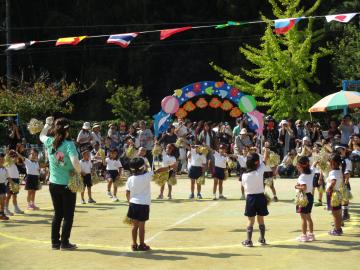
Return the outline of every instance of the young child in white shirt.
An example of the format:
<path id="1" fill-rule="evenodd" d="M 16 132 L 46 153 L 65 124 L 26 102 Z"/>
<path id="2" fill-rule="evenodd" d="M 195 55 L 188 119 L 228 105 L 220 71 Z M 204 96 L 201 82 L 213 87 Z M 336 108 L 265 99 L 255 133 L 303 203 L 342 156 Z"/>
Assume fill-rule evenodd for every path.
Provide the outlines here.
<path id="1" fill-rule="evenodd" d="M 237 160 L 239 164 L 239 181 L 242 182 L 242 176 L 243 174 L 246 170 L 246 158 L 249 151 L 249 149 L 248 147 L 244 147 L 242 151 L 242 155 L 238 155 L 237 158 Z M 245 193 L 243 185 L 241 184 L 241 194 L 240 200 L 245 200 Z"/>
<path id="2" fill-rule="evenodd" d="M 4 166 L 5 159 L 5 155 L 1 153 L 0 154 L 0 220 L 7 221 L 5 220 L 9 220 L 9 219 L 5 213 L 4 214 L 5 201 L 7 190 L 6 184 L 7 184 L 8 179 L 8 175 L 7 171 Z"/>
<path id="3" fill-rule="evenodd" d="M 269 214 L 267 207 L 267 200 L 264 193 L 264 189 L 263 176 L 265 169 L 265 164 L 260 161 L 260 156 L 256 153 L 252 153 L 247 156 L 246 167 L 247 165 L 247 170 L 242 176 L 242 183 L 244 187 L 246 195 L 246 203 L 245 214 L 248 218 L 247 235 L 247 239 L 241 243 L 247 247 L 253 247 L 252 236 L 253 228 L 255 221 L 255 217 L 257 217 L 260 233 L 260 237 L 258 242 L 262 245 L 266 245 L 265 234 L 265 230 L 264 217 Z"/>
<path id="4" fill-rule="evenodd" d="M 191 192 L 189 196 L 189 199 L 194 199 L 195 184 L 196 180 L 202 176 L 203 176 L 206 163 L 206 156 L 198 152 L 196 146 L 192 146 L 190 150 L 187 154 L 188 159 L 190 168 L 189 169 L 188 175 L 191 181 Z M 197 183 L 197 197 L 198 199 L 202 199 L 201 192 L 201 185 Z"/>
<path id="5" fill-rule="evenodd" d="M 214 176 L 213 195 L 213 200 L 217 200 L 216 191 L 217 191 L 217 187 L 219 187 L 219 199 L 226 199 L 226 198 L 223 194 L 223 182 L 225 179 L 225 174 L 227 159 L 226 150 L 227 150 L 225 145 L 220 145 L 219 148 L 219 152 L 215 151 L 214 154 L 215 164 L 213 178 Z"/>
<path id="6" fill-rule="evenodd" d="M 162 156 L 162 167 L 166 167 L 175 166 L 177 163 L 175 156 L 175 152 L 176 150 L 175 145 L 170 143 L 171 144 L 167 144 L 165 151 Z M 168 188 L 168 199 L 171 200 L 172 198 L 172 186 L 169 181 L 167 182 Z M 163 195 L 165 187 L 165 183 L 164 185 L 160 187 L 160 193 L 157 199 L 163 199 Z M 176 177 L 176 173 L 174 170 L 170 170 L 169 173 L 169 179 L 172 177 Z"/>
<path id="7" fill-rule="evenodd" d="M 108 182 L 107 189 L 107 195 L 111 198 L 113 202 L 117 202 L 119 201 L 116 195 L 117 195 L 117 188 L 114 184 L 113 189 L 113 195 L 111 192 L 111 187 L 113 183 L 117 178 L 118 177 L 120 177 L 122 169 L 122 165 L 119 159 L 118 158 L 118 150 L 116 149 L 111 149 L 109 155 L 109 157 L 105 159 L 106 167 L 106 178 Z"/>
<path id="8" fill-rule="evenodd" d="M 147 152 L 145 147 L 140 147 L 138 150 L 137 158 L 138 157 L 139 157 L 143 159 L 145 163 L 146 169 L 147 172 L 150 168 L 150 164 L 146 156 Z"/>
<path id="9" fill-rule="evenodd" d="M 87 189 L 88 197 L 88 203 L 96 203 L 96 202 L 92 197 L 92 190 L 91 192 L 92 182 L 91 174 L 92 168 L 92 163 L 90 159 L 90 151 L 85 149 L 82 153 L 82 159 L 80 160 L 81 174 L 84 184 L 84 191 L 81 192 L 81 203 L 84 204 L 86 203 L 84 197 L 85 189 Z"/>
<path id="10" fill-rule="evenodd" d="M 27 200 L 28 204 L 27 210 L 40 210 L 38 209 L 40 208 L 35 205 L 35 199 L 36 191 L 40 189 L 40 178 L 39 180 L 40 172 L 40 168 L 38 160 L 38 151 L 35 149 L 31 149 L 29 156 L 29 158 L 25 158 L 21 157 L 24 161 L 25 166 L 26 170 L 26 174 L 25 181 L 26 181 L 25 188 L 28 192 Z"/>
<path id="11" fill-rule="evenodd" d="M 149 246 L 145 244 L 145 223 L 149 218 L 150 207 L 151 201 L 151 185 L 150 183 L 154 174 L 152 171 L 146 173 L 144 159 L 138 157 L 130 160 L 130 168 L 133 175 L 128 178 L 126 185 L 126 196 L 129 203 L 129 207 L 127 217 L 131 220 L 132 224 L 132 245 L 131 247 L 133 251 L 146 251 L 151 250 Z M 162 172 L 169 171 L 169 167 L 165 168 L 159 168 L 155 173 L 160 173 Z M 172 169 L 176 169 L 176 164 L 170 167 Z M 137 239 L 139 236 L 139 246 L 137 243 Z"/>

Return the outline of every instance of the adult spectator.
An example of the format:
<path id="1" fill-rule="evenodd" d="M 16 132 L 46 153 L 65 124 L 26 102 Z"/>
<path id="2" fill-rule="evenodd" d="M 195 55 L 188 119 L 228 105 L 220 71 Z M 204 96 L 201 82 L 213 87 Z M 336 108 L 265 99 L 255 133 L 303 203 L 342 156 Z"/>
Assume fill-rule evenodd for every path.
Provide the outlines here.
<path id="1" fill-rule="evenodd" d="M 21 143 L 21 137 L 18 126 L 16 124 L 14 120 L 10 119 L 11 120 L 7 120 L 8 126 L 8 136 L 7 134 L 8 140 L 8 145 L 10 150 L 15 150 L 18 143 Z"/>
<path id="2" fill-rule="evenodd" d="M 311 139 L 312 144 L 315 144 L 317 142 L 321 142 L 324 138 L 323 134 L 321 130 L 321 126 L 319 122 L 317 122 L 313 124 L 313 133 Z"/>
<path id="3" fill-rule="evenodd" d="M 219 145 L 223 144 L 226 148 L 228 153 L 229 153 L 231 144 L 232 142 L 232 135 L 229 135 L 228 131 L 227 133 L 227 123 L 226 123 L 223 125 L 219 126 L 219 129 L 217 133 L 216 132 L 217 139 L 219 143 Z"/>
<path id="4" fill-rule="evenodd" d="M 253 146 L 253 143 L 249 136 L 247 131 L 246 128 L 242 128 L 238 136 L 235 138 L 234 153 L 238 155 L 242 155 L 243 151 L 244 148 L 248 147 Z"/>
<path id="5" fill-rule="evenodd" d="M 92 148 L 91 143 L 92 139 L 92 135 L 90 131 L 91 129 L 90 123 L 88 122 L 84 122 L 84 123 L 81 130 L 78 135 L 77 138 L 76 142 L 77 142 L 80 152 L 82 152 L 85 150 L 91 150 Z"/>
<path id="6" fill-rule="evenodd" d="M 119 132 L 118 130 L 119 143 L 118 145 L 119 155 L 123 155 L 122 154 L 124 151 L 124 146 L 126 139 L 128 136 L 127 127 L 125 122 L 123 121 L 122 120 L 119 124 Z"/>
<path id="7" fill-rule="evenodd" d="M 244 128 L 244 121 L 242 117 L 240 117 L 236 119 L 236 125 L 233 130 L 233 138 L 235 138 L 240 135 L 241 129 L 246 128 L 246 125 Z"/>
<path id="8" fill-rule="evenodd" d="M 264 141 L 267 141 L 270 145 L 270 150 L 277 153 L 279 152 L 278 149 L 278 139 L 279 133 L 277 129 L 276 130 L 276 125 L 275 121 L 272 117 L 268 117 L 267 116 L 263 134 Z"/>
<path id="9" fill-rule="evenodd" d="M 73 223 L 76 199 L 76 193 L 74 193 L 67 187 L 69 183 L 71 174 L 74 170 L 80 174 L 81 169 L 75 144 L 68 138 L 70 125 L 68 120 L 61 118 L 56 120 L 54 126 L 50 132 L 51 136 L 47 136 L 48 133 L 53 123 L 53 117 L 47 117 L 45 127 L 40 134 L 40 140 L 44 145 L 49 158 L 50 178 L 49 177 L 50 182 L 49 189 L 55 213 L 52 222 L 51 235 L 52 249 L 72 250 L 76 248 L 76 245 L 70 243 L 69 240 Z M 62 223 L 62 227 L 61 238 L 60 235 L 60 229 Z"/>
<path id="10" fill-rule="evenodd" d="M 152 150 L 154 143 L 154 137 L 151 131 L 151 130 L 146 127 L 146 122 L 142 120 L 142 121 L 139 122 L 139 126 L 140 130 L 138 132 L 140 147 L 144 147 L 146 150 L 146 157 L 148 160 L 150 164 L 150 166 L 152 166 L 153 160 L 152 154 Z"/>
<path id="11" fill-rule="evenodd" d="M 117 148 L 119 144 L 119 140 L 120 141 L 118 132 L 117 128 L 115 124 L 111 123 L 110 125 L 109 123 L 109 129 L 107 135 L 107 136 L 110 140 L 110 143 L 109 148 L 112 149 Z"/>
<path id="12" fill-rule="evenodd" d="M 92 138 L 92 143 L 93 147 L 97 142 L 101 148 L 102 140 L 101 131 L 101 127 L 99 123 L 94 123 L 94 125 L 93 125 L 91 134 Z"/>
<path id="13" fill-rule="evenodd" d="M 341 134 L 338 128 L 338 124 L 336 120 L 332 119 L 333 120 L 330 120 L 329 124 L 329 128 L 327 132 L 327 138 L 331 140 L 332 141 L 334 139 L 335 135 L 341 135 Z"/>
<path id="14" fill-rule="evenodd" d="M 286 120 L 282 120 L 279 125 L 280 125 L 279 133 L 279 137 L 278 141 L 280 145 L 280 156 L 282 160 L 290 150 L 290 140 L 295 137 L 294 136 L 292 129 L 288 126 L 288 121 Z"/>
<path id="15" fill-rule="evenodd" d="M 200 133 L 198 137 L 198 144 L 206 146 L 209 148 L 209 151 L 206 158 L 207 158 L 207 171 L 212 173 L 212 169 L 214 164 L 214 158 L 213 151 L 218 149 L 217 148 L 218 144 L 216 136 L 216 134 L 211 128 L 212 123 L 210 121 L 205 123 L 203 129 Z"/>
<path id="16" fill-rule="evenodd" d="M 296 131 L 296 139 L 302 140 L 305 135 L 305 131 L 304 124 L 302 120 L 298 119 L 295 123 L 297 133 Z"/>
<path id="17" fill-rule="evenodd" d="M 174 131 L 174 133 L 178 136 L 176 137 L 186 138 L 187 134 L 189 133 L 187 126 L 186 126 L 189 121 L 187 119 L 184 123 L 184 120 L 180 118 L 178 118 L 177 125 Z"/>
<path id="18" fill-rule="evenodd" d="M 134 125 L 130 125 L 128 131 L 128 136 L 130 136 L 133 140 L 135 143 L 135 147 L 137 150 L 140 146 L 140 143 L 139 138 L 136 127 Z"/>
<path id="19" fill-rule="evenodd" d="M 168 128 L 166 133 L 162 133 L 162 134 L 159 140 L 158 141 L 159 144 L 163 146 L 161 147 L 165 150 L 167 145 L 170 144 L 175 144 L 177 140 L 178 137 L 177 136 L 175 133 L 175 126 L 171 125 Z"/>
<path id="20" fill-rule="evenodd" d="M 341 122 L 340 126 L 338 128 L 341 133 L 341 142 L 340 140 L 341 145 L 346 146 L 348 145 L 350 138 L 350 137 L 354 132 L 354 127 L 352 123 L 351 122 L 351 116 L 349 115 L 345 115 Z"/>
<path id="21" fill-rule="evenodd" d="M 360 140 L 359 136 L 360 136 L 359 134 L 352 134 L 350 137 L 348 147 L 349 147 L 349 151 L 354 151 L 356 147 L 356 146 L 360 144 Z"/>

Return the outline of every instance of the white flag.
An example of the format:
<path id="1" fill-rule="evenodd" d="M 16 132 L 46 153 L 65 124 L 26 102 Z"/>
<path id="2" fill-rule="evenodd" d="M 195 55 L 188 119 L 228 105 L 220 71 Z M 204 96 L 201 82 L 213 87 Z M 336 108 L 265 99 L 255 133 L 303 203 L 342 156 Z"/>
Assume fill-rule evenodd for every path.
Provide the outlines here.
<path id="1" fill-rule="evenodd" d="M 35 43 L 37 42 L 35 41 L 29 41 L 31 42 L 21 43 L 15 43 L 10 45 L 7 49 L 8 50 L 21 50 L 25 49 L 30 46 L 34 44 Z"/>
<path id="2" fill-rule="evenodd" d="M 345 14 L 341 14 L 331 15 L 326 16 L 326 18 L 327 22 L 336 21 L 344 23 L 348 23 L 353 17 L 357 15 L 357 13 L 349 13 Z"/>

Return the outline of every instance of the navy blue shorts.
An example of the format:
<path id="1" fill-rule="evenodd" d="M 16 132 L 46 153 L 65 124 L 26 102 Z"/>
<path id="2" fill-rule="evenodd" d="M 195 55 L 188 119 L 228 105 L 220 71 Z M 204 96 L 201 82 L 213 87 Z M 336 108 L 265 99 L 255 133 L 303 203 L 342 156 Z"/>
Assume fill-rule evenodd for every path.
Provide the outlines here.
<path id="1" fill-rule="evenodd" d="M 35 175 L 26 175 L 24 181 L 25 179 L 25 190 L 39 190 L 39 176 Z"/>
<path id="2" fill-rule="evenodd" d="M 149 219 L 149 215 L 150 209 L 149 205 L 142 205 L 138 204 L 130 203 L 127 215 L 127 217 L 133 220 L 142 221 L 146 221 Z"/>
<path id="3" fill-rule="evenodd" d="M 308 199 L 308 203 L 306 207 L 301 207 L 297 205 L 296 207 L 296 211 L 297 213 L 310 214 L 312 211 L 314 200 L 313 194 L 311 193 L 306 193 Z"/>
<path id="4" fill-rule="evenodd" d="M 197 179 L 203 175 L 202 167 L 195 166 L 191 166 L 189 171 L 188 175 L 190 179 Z"/>
<path id="5" fill-rule="evenodd" d="M 313 186 L 316 188 L 320 187 L 319 181 L 320 179 L 320 173 L 315 173 L 313 180 Z M 325 183 L 323 182 L 322 186 L 325 187 Z"/>
<path id="6" fill-rule="evenodd" d="M 246 197 L 246 201 L 245 216 L 252 217 L 259 215 L 257 216 L 267 216 L 269 213 L 267 207 L 267 200 L 263 192 L 259 194 L 248 194 Z"/>
<path id="7" fill-rule="evenodd" d="M 5 183 L 0 183 L 0 195 L 6 194 L 7 192 L 7 188 Z"/>
<path id="8" fill-rule="evenodd" d="M 213 177 L 220 180 L 224 180 L 225 178 L 225 170 L 226 170 L 225 168 L 215 167 L 214 170 Z"/>
<path id="9" fill-rule="evenodd" d="M 85 187 L 91 187 L 92 185 L 91 178 L 91 174 L 85 174 L 87 175 L 83 176 L 83 182 Z"/>
<path id="10" fill-rule="evenodd" d="M 19 192 L 15 193 L 11 191 L 10 186 L 10 182 L 8 182 L 7 185 L 7 192 L 11 194 L 17 195 Z M 17 177 L 16 179 L 14 178 L 11 179 L 14 183 L 19 184 L 20 184 L 20 181 Z"/>
<path id="11" fill-rule="evenodd" d="M 269 172 L 264 172 L 263 179 L 265 180 L 266 179 L 273 178 L 274 175 L 272 171 L 267 171 Z"/>
<path id="12" fill-rule="evenodd" d="M 107 170 L 106 173 L 106 179 L 111 179 L 113 181 L 117 178 L 119 174 L 118 170 Z"/>

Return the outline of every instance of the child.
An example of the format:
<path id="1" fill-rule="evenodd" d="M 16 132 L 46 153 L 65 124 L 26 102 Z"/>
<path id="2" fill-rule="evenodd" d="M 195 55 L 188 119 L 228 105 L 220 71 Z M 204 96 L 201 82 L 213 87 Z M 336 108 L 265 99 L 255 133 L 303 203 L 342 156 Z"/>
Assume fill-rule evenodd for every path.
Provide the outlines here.
<path id="1" fill-rule="evenodd" d="M 239 164 L 239 181 L 242 182 L 242 176 L 243 174 L 246 170 L 246 157 L 249 151 L 248 147 L 244 147 L 242 151 L 242 155 L 238 155 L 237 159 Z M 245 200 L 245 194 L 244 187 L 241 183 L 241 194 L 240 200 Z"/>
<path id="2" fill-rule="evenodd" d="M 27 210 L 40 210 L 38 209 L 40 208 L 35 205 L 35 199 L 36 191 L 39 190 L 40 178 L 39 180 L 40 172 L 40 167 L 38 161 L 38 151 L 35 149 L 30 149 L 29 159 L 25 158 L 23 158 L 26 170 L 26 174 L 25 181 L 26 181 L 25 188 L 28 191 L 27 200 L 28 205 Z"/>
<path id="3" fill-rule="evenodd" d="M 353 149 L 352 153 L 351 151 L 350 159 L 352 162 L 353 172 L 353 176 L 355 176 L 356 175 L 360 177 L 360 143 L 356 143 L 358 144 L 354 144 Z"/>
<path id="4" fill-rule="evenodd" d="M 6 170 L 4 166 L 5 156 L 5 155 L 1 153 L 0 156 L 0 220 L 7 221 L 5 220 L 10 220 L 4 212 L 5 203 L 6 193 L 7 187 L 6 186 L 8 178 L 8 175 Z"/>
<path id="5" fill-rule="evenodd" d="M 91 191 L 92 183 L 91 175 L 92 165 L 90 158 L 90 151 L 85 149 L 82 153 L 82 159 L 80 160 L 81 174 L 84 184 L 84 191 L 81 192 L 81 204 L 85 204 L 84 194 L 85 192 L 85 188 L 87 188 L 88 194 L 88 203 L 97 203 L 95 202 L 97 201 L 93 200 Z"/>
<path id="6" fill-rule="evenodd" d="M 141 146 L 138 150 L 137 158 L 138 157 L 139 157 L 143 159 L 145 163 L 145 170 L 148 171 L 150 167 L 150 164 L 146 156 L 146 148 L 142 147 Z"/>
<path id="7" fill-rule="evenodd" d="M 187 156 L 190 161 L 189 163 L 190 167 L 188 175 L 191 181 L 191 194 L 189 195 L 189 199 L 193 199 L 194 197 L 195 184 L 196 180 L 202 176 L 203 176 L 206 163 L 206 156 L 198 152 L 198 147 L 192 146 L 190 150 L 187 155 Z M 197 183 L 197 197 L 198 199 L 202 199 L 201 192 L 201 185 Z"/>
<path id="8" fill-rule="evenodd" d="M 165 153 L 163 153 L 162 160 L 162 167 L 168 167 L 176 165 L 177 163 L 175 156 L 175 153 L 176 149 L 174 144 L 171 143 L 166 145 Z M 172 198 L 172 185 L 171 185 L 168 180 L 168 199 L 171 200 Z M 157 199 L 163 199 L 163 194 L 165 187 L 165 185 L 164 185 L 160 187 L 160 193 Z M 169 178 L 171 177 L 175 177 L 176 174 L 174 170 L 170 170 L 169 173 Z"/>
<path id="9" fill-rule="evenodd" d="M 313 232 L 313 222 L 311 217 L 311 213 L 313 205 L 314 198 L 312 193 L 313 189 L 313 183 L 315 174 L 310 168 L 309 158 L 305 156 L 301 156 L 297 162 L 297 168 L 300 174 L 298 181 L 295 188 L 304 192 L 305 192 L 308 200 L 308 203 L 306 207 L 301 207 L 297 205 L 295 210 L 300 214 L 302 222 L 302 235 L 296 239 L 301 242 L 315 241 L 315 236 Z M 307 229 L 309 229 L 309 233 L 307 233 Z"/>
<path id="10" fill-rule="evenodd" d="M 252 247 L 253 245 L 252 238 L 253 226 L 255 222 L 255 217 L 256 215 L 259 226 L 260 234 L 259 243 L 262 245 L 266 245 L 265 235 L 265 231 L 264 216 L 267 216 L 269 213 L 267 207 L 267 200 L 265 196 L 264 191 L 263 177 L 265 169 L 265 164 L 260 162 L 260 156 L 256 153 L 252 153 L 247 156 L 246 164 L 247 168 L 247 172 L 243 174 L 242 179 L 242 183 L 244 187 L 246 195 L 246 203 L 245 214 L 248 218 L 247 236 L 247 240 L 243 241 L 242 244 L 247 247 Z"/>
<path id="11" fill-rule="evenodd" d="M 107 195 L 108 195 L 110 199 L 111 197 L 113 202 L 117 202 L 119 201 L 117 197 L 116 196 L 117 192 L 117 188 L 114 184 L 113 191 L 113 195 L 111 192 L 111 187 L 114 181 L 121 175 L 122 165 L 120 161 L 119 159 L 118 161 L 118 150 L 115 148 L 110 150 L 109 157 L 105 159 L 106 165 L 106 178 L 108 182 L 107 189 Z"/>
<path id="12" fill-rule="evenodd" d="M 126 185 L 126 196 L 129 203 L 129 207 L 128 211 L 127 216 L 132 222 L 132 240 L 133 242 L 131 247 L 133 251 L 146 251 L 150 250 L 150 247 L 144 243 L 145 235 L 145 222 L 149 219 L 149 215 L 151 200 L 151 187 L 150 183 L 154 174 L 152 171 L 148 172 L 145 171 L 145 164 L 143 158 L 135 158 L 130 161 L 130 167 L 132 171 L 133 175 L 128 178 Z M 164 172 L 169 170 L 168 166 L 167 168 L 161 168 L 156 171 L 156 173 Z M 139 238 L 140 244 L 137 244 L 137 238 L 139 234 Z M 177 169 L 174 165 L 171 169 Z"/>
<path id="13" fill-rule="evenodd" d="M 270 183 L 269 186 L 273 194 L 273 200 L 274 202 L 278 202 L 278 198 L 276 194 L 276 190 L 274 184 L 275 172 L 274 174 L 273 168 L 270 167 L 270 165 L 266 165 L 265 167 L 264 176 L 264 184 L 266 180 L 269 180 Z M 265 142 L 263 150 L 263 157 L 262 157 L 265 164 L 267 164 L 269 163 L 270 153 L 270 146 L 269 142 Z"/>
<path id="14" fill-rule="evenodd" d="M 219 186 L 219 199 L 226 199 L 226 198 L 223 194 L 223 181 L 225 180 L 226 160 L 227 162 L 226 150 L 227 150 L 225 145 L 220 145 L 219 148 L 219 152 L 215 151 L 214 154 L 215 162 L 214 175 L 213 196 L 213 200 L 217 200 L 216 194 L 217 186 Z"/>
<path id="15" fill-rule="evenodd" d="M 341 156 L 338 154 L 333 154 L 330 158 L 330 166 L 331 170 L 327 179 L 326 189 L 327 195 L 327 199 L 328 209 L 332 211 L 332 213 L 334 220 L 334 228 L 328 234 L 335 236 L 340 236 L 343 232 L 341 227 L 342 223 L 341 209 L 341 205 L 334 207 L 331 206 L 331 196 L 334 191 L 339 191 L 341 185 L 343 181 L 343 176 L 342 172 L 340 168 L 341 164 Z"/>
<path id="16" fill-rule="evenodd" d="M 9 209 L 9 203 L 12 196 L 12 200 L 13 198 L 14 212 L 17 214 L 24 214 L 24 213 L 18 206 L 17 201 L 17 197 L 18 191 L 14 192 L 11 189 L 11 184 L 20 184 L 19 176 L 19 172 L 15 163 L 18 157 L 17 153 L 13 150 L 10 150 L 7 158 L 6 156 L 5 158 L 7 161 L 5 166 L 8 173 L 9 179 L 8 183 L 7 184 L 7 193 L 4 210 L 5 215 L 9 216 L 13 216 L 13 214 Z"/>

